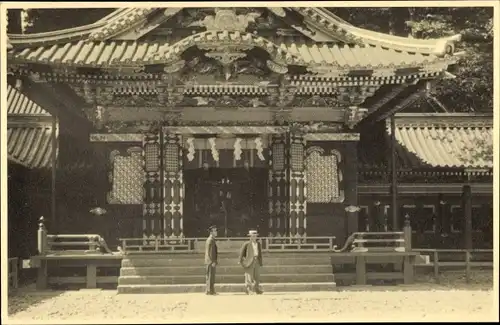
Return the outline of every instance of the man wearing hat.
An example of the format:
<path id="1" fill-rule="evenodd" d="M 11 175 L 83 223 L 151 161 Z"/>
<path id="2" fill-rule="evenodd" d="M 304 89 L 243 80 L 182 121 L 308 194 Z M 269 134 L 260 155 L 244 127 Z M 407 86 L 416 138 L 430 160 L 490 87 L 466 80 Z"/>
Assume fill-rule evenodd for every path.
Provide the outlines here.
<path id="1" fill-rule="evenodd" d="M 250 240 L 244 243 L 241 249 L 239 259 L 239 263 L 244 269 L 245 275 L 245 279 L 246 293 L 248 294 L 253 291 L 257 294 L 261 294 L 263 293 L 260 287 L 260 268 L 263 265 L 262 260 L 262 254 L 261 243 L 257 239 L 258 234 L 256 230 L 250 230 L 248 234 Z"/>
<path id="2" fill-rule="evenodd" d="M 216 226 L 210 226 L 209 229 L 210 234 L 206 241 L 205 252 L 206 279 L 206 295 L 216 295 L 214 286 L 215 284 L 215 280 L 216 266 L 218 262 L 218 253 L 216 239 L 217 234 L 217 230 Z"/>

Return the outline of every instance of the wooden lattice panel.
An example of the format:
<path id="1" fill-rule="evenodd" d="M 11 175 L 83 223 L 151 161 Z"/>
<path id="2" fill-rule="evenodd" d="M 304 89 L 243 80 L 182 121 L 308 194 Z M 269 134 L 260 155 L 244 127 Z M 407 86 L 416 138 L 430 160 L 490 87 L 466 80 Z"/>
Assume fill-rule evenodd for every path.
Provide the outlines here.
<path id="1" fill-rule="evenodd" d="M 340 159 L 341 157 L 338 151 L 333 150 L 329 153 L 325 153 L 323 148 L 318 147 L 312 147 L 307 150 L 306 167 L 306 176 L 308 184 L 307 195 L 308 202 L 317 203 L 323 203 L 342 202 L 344 198 L 343 192 L 340 188 L 341 174 L 339 167 Z"/>
<path id="2" fill-rule="evenodd" d="M 111 190 L 108 196 L 108 204 L 142 204 L 143 200 L 143 191 L 144 177 L 143 164 L 142 149 L 139 147 L 133 147 L 128 149 L 126 155 L 121 155 L 117 149 L 111 153 L 112 175 L 111 174 L 112 186 Z"/>
<path id="3" fill-rule="evenodd" d="M 274 136 L 275 140 L 280 142 L 273 143 L 271 147 L 272 153 L 272 170 L 277 171 L 281 171 L 285 170 L 286 157 L 285 144 L 285 138 L 283 137 L 278 136 Z"/>
<path id="4" fill-rule="evenodd" d="M 148 172 L 154 172 L 158 171 L 160 164 L 160 144 L 158 143 L 152 142 L 154 143 L 146 143 L 144 146 L 144 151 L 145 171 Z"/>

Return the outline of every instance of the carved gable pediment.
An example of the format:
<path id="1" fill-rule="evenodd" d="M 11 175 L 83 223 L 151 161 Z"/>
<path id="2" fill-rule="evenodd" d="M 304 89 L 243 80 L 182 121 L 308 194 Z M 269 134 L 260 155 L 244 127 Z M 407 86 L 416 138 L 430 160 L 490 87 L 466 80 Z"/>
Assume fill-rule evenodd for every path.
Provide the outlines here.
<path id="1" fill-rule="evenodd" d="M 279 7 L 269 8 L 249 7 L 241 8 L 229 8 L 153 8 L 134 12 L 130 9 L 116 18 L 117 22 L 111 21 L 100 30 L 92 34 L 91 38 L 95 40 L 113 39 L 118 40 L 136 40 L 151 37 L 162 37 L 182 38 L 198 32 L 209 31 L 234 31 L 256 33 L 264 37 L 287 36 L 304 36 L 322 41 L 334 40 L 322 31 L 311 26 L 295 9 Z"/>
<path id="2" fill-rule="evenodd" d="M 263 83 L 269 79 L 272 71 L 267 67 L 266 63 L 253 56 L 243 52 L 234 53 L 242 55 L 229 56 L 221 55 L 217 52 L 206 52 L 205 55 L 195 56 L 186 61 L 185 66 L 179 74 L 179 79 L 185 84 L 198 84 L 203 85 L 216 84 L 231 84 L 235 85 L 240 84 L 256 84 Z"/>

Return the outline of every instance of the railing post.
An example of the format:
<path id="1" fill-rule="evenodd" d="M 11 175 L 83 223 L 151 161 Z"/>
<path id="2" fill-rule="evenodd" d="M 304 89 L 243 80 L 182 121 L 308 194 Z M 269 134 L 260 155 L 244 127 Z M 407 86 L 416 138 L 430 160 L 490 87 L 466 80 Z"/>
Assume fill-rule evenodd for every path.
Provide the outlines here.
<path id="1" fill-rule="evenodd" d="M 89 242 L 89 253 L 94 253 L 97 249 L 97 237 L 93 236 L 90 236 L 87 238 Z"/>
<path id="2" fill-rule="evenodd" d="M 126 253 L 126 239 L 122 239 L 121 242 L 122 240 L 122 252 L 125 253 Z"/>
<path id="3" fill-rule="evenodd" d="M 18 259 L 17 257 L 13 259 L 12 268 L 11 273 L 12 271 L 12 287 L 13 289 L 17 289 L 18 287 L 18 275 L 19 257 Z"/>
<path id="4" fill-rule="evenodd" d="M 404 236 L 405 250 L 406 252 L 410 252 L 412 249 L 412 232 L 411 227 L 409 214 L 406 214 L 405 216 L 404 229 Z"/>
<path id="5" fill-rule="evenodd" d="M 434 254 L 433 258 L 434 266 L 434 274 L 436 282 L 439 283 L 439 255 L 437 250 L 434 250 L 433 254 Z"/>
<path id="6" fill-rule="evenodd" d="M 42 215 L 39 220 L 39 226 L 37 234 L 37 247 L 39 255 L 45 255 L 47 251 L 47 231 L 45 227 L 44 221 L 44 217 Z"/>
<path id="7" fill-rule="evenodd" d="M 469 250 L 466 250 L 465 255 L 466 273 L 466 283 L 469 284 L 471 279 L 470 278 L 470 264 L 471 254 Z"/>

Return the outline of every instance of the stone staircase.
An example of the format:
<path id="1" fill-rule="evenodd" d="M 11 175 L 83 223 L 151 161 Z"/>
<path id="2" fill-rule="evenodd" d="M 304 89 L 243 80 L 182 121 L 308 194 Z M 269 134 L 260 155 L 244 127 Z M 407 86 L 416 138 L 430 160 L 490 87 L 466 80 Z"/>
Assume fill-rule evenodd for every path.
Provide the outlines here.
<path id="1" fill-rule="evenodd" d="M 199 253 L 167 253 L 165 254 L 130 254 L 123 257 L 118 284 L 118 293 L 172 293 L 205 292 L 205 278 L 204 255 Z M 266 292 L 317 291 L 326 291 L 335 289 L 335 283 L 330 260 L 331 254 L 323 252 L 275 252 L 263 254 L 264 266 L 261 270 L 262 289 Z M 220 253 L 216 276 L 216 292 L 244 292 L 244 277 L 242 268 L 237 264 L 238 260 L 237 253 Z"/>

